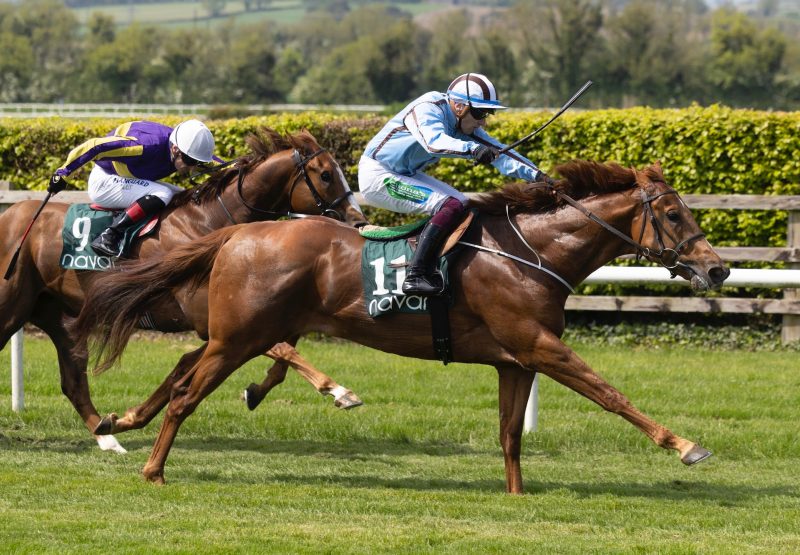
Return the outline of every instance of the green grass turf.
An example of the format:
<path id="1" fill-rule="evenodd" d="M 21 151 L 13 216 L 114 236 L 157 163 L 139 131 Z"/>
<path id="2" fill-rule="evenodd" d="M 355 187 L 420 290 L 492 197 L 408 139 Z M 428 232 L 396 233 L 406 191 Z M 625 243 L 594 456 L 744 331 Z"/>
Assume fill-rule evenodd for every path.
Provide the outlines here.
<path id="1" fill-rule="evenodd" d="M 341 412 L 293 373 L 251 414 L 237 398 L 242 387 L 262 378 L 265 361 L 252 362 L 232 375 L 183 425 L 168 460 L 164 488 L 144 483 L 139 474 L 160 426 L 160 417 L 145 429 L 116 436 L 129 451 L 126 456 L 100 452 L 59 389 L 54 351 L 46 340 L 25 336 L 25 412 L 10 412 L 9 351 L 0 356 L 0 552 L 42 553 L 353 552 L 456 553 L 800 553 L 800 491 L 797 466 L 800 455 L 800 366 L 797 353 L 712 352 L 688 348 L 632 351 L 627 349 L 575 346 L 582 357 L 645 412 L 680 435 L 700 442 L 716 455 L 698 466 L 684 468 L 676 454 L 656 447 L 626 422 L 545 377 L 540 385 L 540 430 L 524 438 L 522 461 L 526 496 L 505 495 L 502 457 L 497 438 L 497 378 L 492 368 L 401 359 L 347 343 L 304 341 L 299 350 L 366 401 L 365 407 Z M 196 341 L 164 336 L 161 340 L 134 340 L 120 367 L 90 380 L 95 402 L 101 411 L 121 411 L 143 399 Z"/>

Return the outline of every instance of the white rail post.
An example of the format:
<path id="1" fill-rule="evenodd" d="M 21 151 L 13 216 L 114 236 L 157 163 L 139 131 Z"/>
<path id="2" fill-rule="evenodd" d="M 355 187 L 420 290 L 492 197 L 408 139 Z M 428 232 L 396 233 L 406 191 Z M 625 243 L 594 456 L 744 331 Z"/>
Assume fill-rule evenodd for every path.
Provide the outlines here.
<path id="1" fill-rule="evenodd" d="M 23 330 L 19 329 L 11 338 L 11 379 L 12 401 L 12 411 L 19 412 L 23 410 L 24 406 L 23 362 Z"/>
<path id="2" fill-rule="evenodd" d="M 787 344 L 796 341 L 800 341 L 800 316 L 796 315 L 783 315 L 782 332 L 781 337 L 782 343 Z M 787 247 L 793 247 L 796 251 L 800 249 L 800 211 L 788 211 L 787 234 Z M 796 299 L 800 298 L 800 290 L 796 289 L 785 289 L 783 296 L 784 299 Z M 794 262 L 787 267 L 800 269 L 800 264 Z"/>
<path id="3" fill-rule="evenodd" d="M 536 373 L 531 389 L 529 399 L 526 408 L 524 419 L 524 423 L 523 432 L 526 433 L 536 431 L 538 427 L 538 392 L 539 374 Z"/>

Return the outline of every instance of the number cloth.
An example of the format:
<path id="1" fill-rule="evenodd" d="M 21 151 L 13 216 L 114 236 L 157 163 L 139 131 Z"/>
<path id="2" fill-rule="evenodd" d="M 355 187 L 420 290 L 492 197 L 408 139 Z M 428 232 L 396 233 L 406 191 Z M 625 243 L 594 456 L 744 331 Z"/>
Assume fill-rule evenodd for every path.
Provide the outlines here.
<path id="1" fill-rule="evenodd" d="M 91 246 L 91 240 L 111 224 L 117 213 L 104 210 L 94 210 L 87 204 L 74 204 L 69 207 L 65 216 L 62 237 L 63 244 L 60 260 L 61 267 L 65 269 L 103 271 L 115 266 L 115 259 L 95 253 Z M 146 219 L 125 231 L 123 252 L 127 252 L 129 246 L 139 231 L 150 222 Z"/>
<path id="2" fill-rule="evenodd" d="M 429 314 L 428 302 L 429 298 L 415 295 L 405 295 L 400 288 L 406 276 L 407 263 L 413 256 L 413 252 L 406 239 L 391 241 L 366 241 L 362 251 L 362 278 L 366 308 L 372 318 L 391 312 L 422 314 Z M 447 275 L 447 257 L 440 257 L 439 266 L 447 289 L 448 282 Z"/>

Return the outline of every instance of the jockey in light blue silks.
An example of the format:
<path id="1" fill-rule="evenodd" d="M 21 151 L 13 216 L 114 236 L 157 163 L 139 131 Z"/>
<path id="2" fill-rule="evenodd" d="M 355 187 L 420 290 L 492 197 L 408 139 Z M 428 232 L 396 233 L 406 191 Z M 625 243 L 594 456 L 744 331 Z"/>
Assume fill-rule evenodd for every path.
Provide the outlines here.
<path id="1" fill-rule="evenodd" d="M 494 85 L 483 74 L 467 73 L 456 78 L 449 86 L 446 93 L 429 92 L 413 101 L 388 122 L 368 144 L 359 164 L 359 188 L 364 197 L 373 205 L 397 212 L 434 215 L 422 233 L 402 287 L 404 294 L 435 295 L 441 293 L 443 286 L 441 275 L 435 271 L 437 253 L 443 241 L 462 219 L 467 197 L 452 187 L 422 172 L 428 166 L 444 157 L 473 159 L 480 163 L 492 165 L 505 175 L 528 181 L 547 181 L 549 177 L 529 160 L 512 150 L 498 155 L 503 145 L 488 135 L 482 128 L 488 116 L 505 107 L 498 100 Z"/>
<path id="2" fill-rule="evenodd" d="M 58 168 L 51 179 L 48 191 L 55 193 L 64 188 L 64 178 L 91 161 L 96 162 L 88 180 L 88 194 L 93 202 L 107 209 L 126 209 L 90 244 L 97 253 L 107 256 L 119 256 L 122 248 L 122 240 L 126 229 L 160 212 L 182 188 L 160 180 L 174 173 L 185 175 L 195 166 L 221 160 L 213 156 L 215 141 L 209 129 L 200 120 L 190 119 L 172 128 L 162 124 L 148 121 L 133 121 L 121 125 L 104 137 L 90 139 L 72 150 L 63 165 Z"/>

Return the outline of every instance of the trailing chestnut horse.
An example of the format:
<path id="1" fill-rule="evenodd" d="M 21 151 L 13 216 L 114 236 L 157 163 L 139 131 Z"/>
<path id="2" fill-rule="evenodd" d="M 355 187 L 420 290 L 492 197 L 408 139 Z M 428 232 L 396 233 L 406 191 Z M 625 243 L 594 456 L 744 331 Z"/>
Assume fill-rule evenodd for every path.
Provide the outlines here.
<path id="1" fill-rule="evenodd" d="M 237 223 L 276 218 L 296 212 L 329 215 L 353 224 L 366 223 L 336 160 L 307 131 L 284 137 L 269 129 L 263 129 L 262 137 L 252 136 L 247 141 L 253 153 L 239 160 L 235 168 L 220 171 L 204 184 L 179 194 L 162 214 L 158 231 L 133 245 L 131 257 L 147 258 L 220 228 Z M 44 330 L 54 343 L 58 355 L 62 389 L 91 432 L 101 419 L 91 401 L 86 376 L 87 358 L 73 351 L 74 344 L 65 325 L 67 319 L 78 314 L 84 302 L 84 292 L 101 273 L 69 270 L 60 268 L 61 230 L 68 204 L 52 202 L 45 207 L 22 248 L 16 271 L 8 281 L 0 280 L 0 351 L 24 322 L 30 322 Z M 0 267 L 5 269 L 40 202 L 26 201 L 14 205 L 0 216 Z M 279 358 L 270 373 L 284 371 L 289 363 L 322 388 L 334 389 L 339 385 L 316 372 L 287 344 L 268 353 Z M 192 328 L 177 303 L 167 303 L 151 314 L 156 330 L 179 331 Z M 114 438 L 97 436 L 101 448 L 125 452 Z M 100 298 L 101 309 L 114 312 L 115 306 Z M 184 363 L 192 362 L 188 354 Z"/>
<path id="2" fill-rule="evenodd" d="M 461 241 L 465 250 L 449 269 L 455 302 L 449 312 L 455 360 L 496 366 L 499 376 L 500 442 L 504 453 L 507 491 L 521 493 L 520 449 L 523 417 L 534 374 L 539 371 L 627 420 L 662 448 L 677 450 L 684 464 L 696 463 L 712 454 L 698 444 L 678 436 L 638 411 L 621 393 L 608 384 L 559 339 L 564 329 L 564 304 L 571 290 L 593 271 L 618 256 L 631 252 L 668 266 L 698 290 L 719 287 L 730 273 L 701 233 L 691 213 L 675 191 L 666 184 L 658 164 L 640 172 L 616 165 L 577 161 L 556 168 L 564 178 L 551 188 L 541 184 L 512 185 L 472 201 L 480 216 Z M 143 472 L 147 480 L 163 484 L 165 462 L 179 427 L 205 397 L 241 365 L 283 339 L 318 331 L 391 353 L 420 358 L 435 359 L 429 317 L 409 314 L 389 314 L 370 319 L 363 298 L 360 260 L 364 240 L 355 229 L 315 217 L 301 221 L 256 223 L 222 230 L 166 253 L 162 258 L 139 262 L 96 283 L 76 325 L 85 340 L 94 326 L 100 326 L 101 370 L 108 367 L 121 353 L 140 314 L 164 300 L 177 299 L 200 335 L 209 339 L 201 358 L 172 387 L 172 396 L 152 452 Z M 112 298 L 119 311 L 103 310 L 99 300 Z"/>

